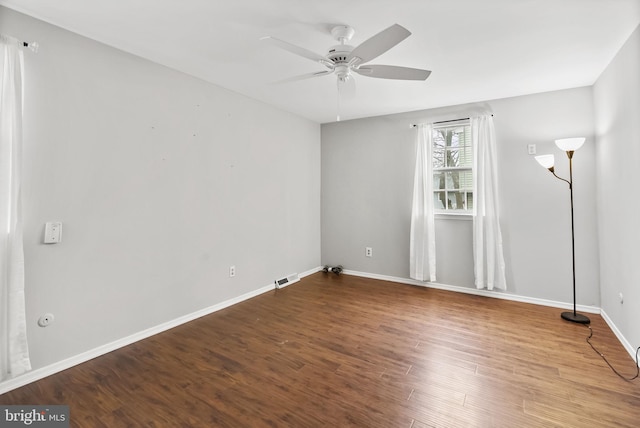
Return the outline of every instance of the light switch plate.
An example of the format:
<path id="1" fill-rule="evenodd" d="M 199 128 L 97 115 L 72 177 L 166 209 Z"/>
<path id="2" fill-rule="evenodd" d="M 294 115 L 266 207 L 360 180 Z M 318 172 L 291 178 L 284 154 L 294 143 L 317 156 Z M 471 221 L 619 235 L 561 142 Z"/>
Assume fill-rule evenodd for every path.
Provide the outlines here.
<path id="1" fill-rule="evenodd" d="M 62 232 L 62 222 L 47 222 L 45 226 L 45 230 L 44 241 L 45 244 L 53 244 L 61 242 Z"/>

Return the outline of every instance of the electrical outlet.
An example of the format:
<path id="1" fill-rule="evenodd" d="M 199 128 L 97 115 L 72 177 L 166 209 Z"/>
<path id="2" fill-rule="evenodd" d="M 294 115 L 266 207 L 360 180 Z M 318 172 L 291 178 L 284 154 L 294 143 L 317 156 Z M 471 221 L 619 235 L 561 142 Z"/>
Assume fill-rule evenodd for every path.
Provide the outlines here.
<path id="1" fill-rule="evenodd" d="M 46 313 L 40 317 L 38 321 L 38 325 L 41 327 L 46 327 L 51 324 L 54 320 L 54 315 L 50 313 Z"/>
<path id="2" fill-rule="evenodd" d="M 368 257 L 372 257 L 372 248 L 370 247 L 366 247 L 365 250 L 365 256 Z"/>
<path id="3" fill-rule="evenodd" d="M 229 269 L 229 277 L 235 277 L 236 273 L 236 269 L 235 265 L 231 265 Z"/>
<path id="4" fill-rule="evenodd" d="M 527 147 L 529 156 L 530 155 L 535 155 L 537 151 L 536 148 L 536 144 L 529 144 Z"/>

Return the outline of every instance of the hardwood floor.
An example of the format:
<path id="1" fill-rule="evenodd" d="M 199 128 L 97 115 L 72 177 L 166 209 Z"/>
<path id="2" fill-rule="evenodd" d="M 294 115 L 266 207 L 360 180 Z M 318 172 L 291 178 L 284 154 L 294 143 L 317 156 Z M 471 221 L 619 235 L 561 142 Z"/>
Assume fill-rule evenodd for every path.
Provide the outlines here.
<path id="1" fill-rule="evenodd" d="M 348 427 L 638 427 L 640 419 L 640 380 L 626 382 L 617 377 L 585 341 L 589 328 L 562 320 L 558 309 L 348 276 L 318 273 L 286 288 L 267 293 L 0 396 L 0 404 L 69 404 L 73 427 Z M 621 372 L 632 377 L 636 365 L 599 315 L 589 315 L 594 333 L 593 342 Z"/>

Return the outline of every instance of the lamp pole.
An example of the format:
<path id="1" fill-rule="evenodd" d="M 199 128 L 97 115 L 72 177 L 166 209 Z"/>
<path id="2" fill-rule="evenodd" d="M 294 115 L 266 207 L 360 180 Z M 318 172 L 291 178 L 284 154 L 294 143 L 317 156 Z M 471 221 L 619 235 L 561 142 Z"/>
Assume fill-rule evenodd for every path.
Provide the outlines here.
<path id="1" fill-rule="evenodd" d="M 569 159 L 569 169 L 570 177 L 569 182 L 570 194 L 571 216 L 571 229 L 572 251 L 572 264 L 573 286 L 573 312 L 565 312 L 561 313 L 561 317 L 566 320 L 578 323 L 586 324 L 590 324 L 590 318 L 576 312 L 576 279 L 575 256 L 575 242 L 574 219 L 574 208 L 573 187 L 572 164 L 572 160 L 574 152 L 575 151 L 571 150 L 566 152 Z"/>

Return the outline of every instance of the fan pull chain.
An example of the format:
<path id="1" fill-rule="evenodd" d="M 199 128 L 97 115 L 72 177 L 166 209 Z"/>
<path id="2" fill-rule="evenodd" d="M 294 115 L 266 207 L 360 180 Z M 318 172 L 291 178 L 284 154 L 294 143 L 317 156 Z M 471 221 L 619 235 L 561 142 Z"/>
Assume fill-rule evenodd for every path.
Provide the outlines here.
<path id="1" fill-rule="evenodd" d="M 340 120 L 340 114 L 341 102 L 340 104 L 341 98 L 341 88 L 340 79 L 336 79 L 337 85 L 337 114 L 336 121 L 339 122 Z"/>

